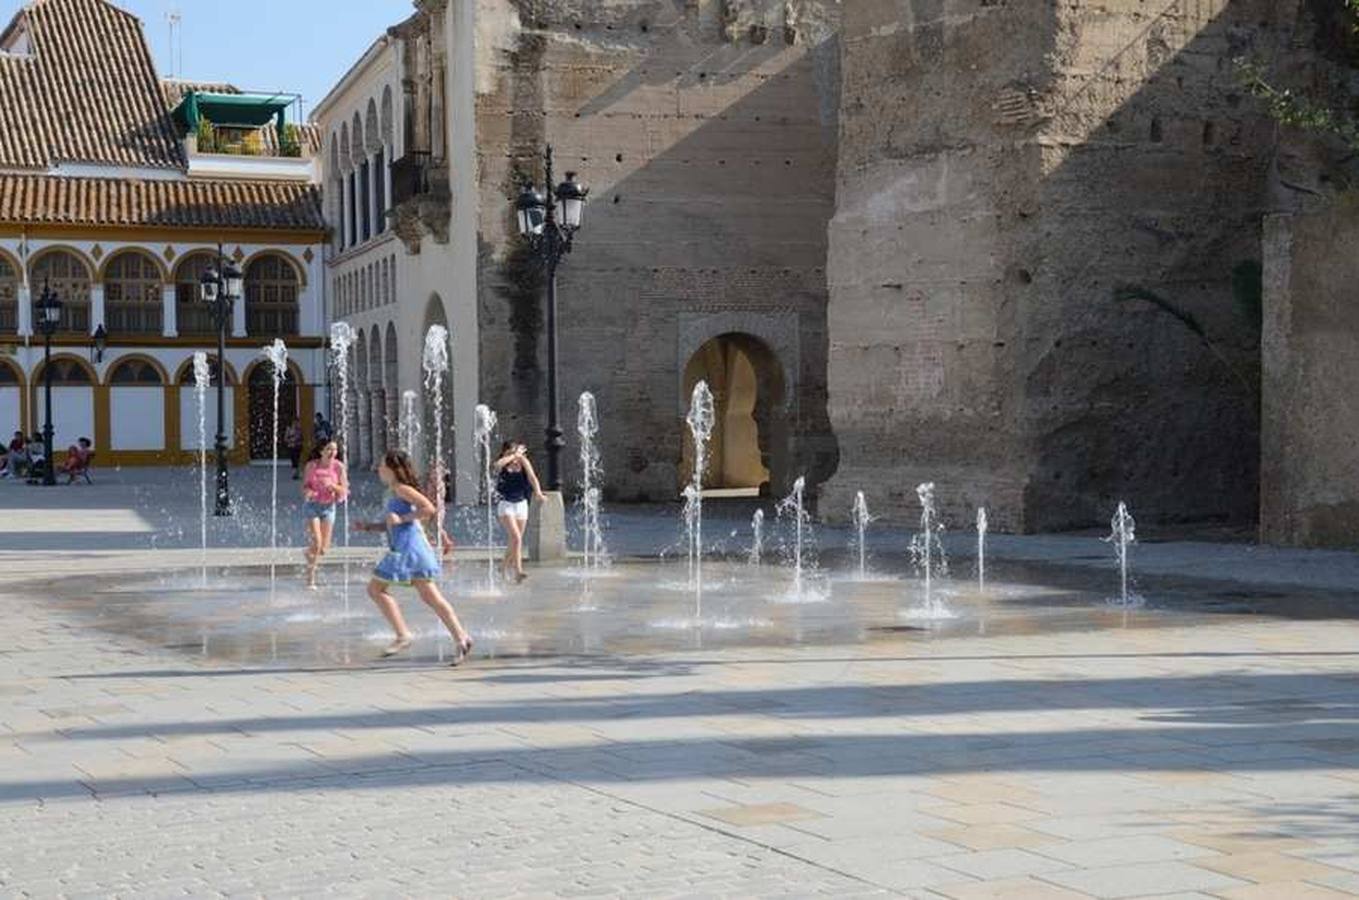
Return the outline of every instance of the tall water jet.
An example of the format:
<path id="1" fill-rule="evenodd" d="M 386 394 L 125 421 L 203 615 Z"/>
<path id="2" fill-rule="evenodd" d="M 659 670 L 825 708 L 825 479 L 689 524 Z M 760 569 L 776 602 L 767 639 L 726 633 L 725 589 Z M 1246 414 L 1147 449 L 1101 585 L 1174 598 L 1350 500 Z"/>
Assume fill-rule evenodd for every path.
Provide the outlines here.
<path id="1" fill-rule="evenodd" d="M 595 397 L 590 391 L 581 392 L 578 402 L 577 431 L 580 438 L 581 482 L 581 509 L 583 540 L 583 557 L 584 567 L 587 572 L 600 567 L 603 555 L 603 544 L 600 520 L 600 492 L 598 484 L 601 473 L 599 449 L 597 445 L 598 423 Z"/>
<path id="2" fill-rule="evenodd" d="M 690 406 L 686 419 L 693 443 L 693 471 L 691 481 L 685 492 L 685 518 L 688 540 L 690 582 L 696 593 L 697 608 L 701 609 L 702 577 L 702 500 L 703 478 L 706 470 L 708 446 L 715 423 L 715 409 L 714 398 L 705 380 L 700 380 L 692 389 Z"/>
<path id="3" fill-rule="evenodd" d="M 488 589 L 494 588 L 494 534 L 495 480 L 493 470 L 492 439 L 497 423 L 497 414 L 484 404 L 478 404 L 474 411 L 474 436 L 483 461 L 483 484 L 486 507 L 486 534 Z"/>
<path id="4" fill-rule="evenodd" d="M 287 349 L 285 343 L 276 337 L 270 344 L 263 347 L 261 352 L 268 360 L 272 369 L 272 384 L 273 390 L 272 407 L 271 498 L 271 561 L 270 565 L 271 593 L 275 585 L 277 557 L 278 463 L 279 421 L 280 394 L 287 369 Z"/>
<path id="5" fill-rule="evenodd" d="M 1103 540 L 1114 545 L 1119 566 L 1121 583 L 1120 603 L 1125 606 L 1129 605 L 1128 578 L 1129 545 L 1136 541 L 1135 529 L 1136 523 L 1124 502 L 1119 502 L 1111 521 L 1111 534 Z"/>
<path id="6" fill-rule="evenodd" d="M 985 593 L 985 550 L 986 538 L 989 528 L 987 512 L 985 507 L 979 507 L 977 511 L 976 523 L 977 537 L 977 561 L 978 587 L 979 593 Z"/>
<path id="7" fill-rule="evenodd" d="M 804 531 L 809 519 L 804 504 L 805 476 L 799 476 L 794 482 L 791 493 L 779 503 L 776 508 L 779 515 L 790 514 L 794 517 L 795 523 L 794 556 L 794 596 L 802 595 L 803 577 L 803 563 Z"/>
<path id="8" fill-rule="evenodd" d="M 860 580 L 866 579 L 866 539 L 865 535 L 866 529 L 872 518 L 867 507 L 865 496 L 862 491 L 857 490 L 852 511 L 852 515 L 857 534 L 858 564 L 858 573 Z"/>
<path id="9" fill-rule="evenodd" d="M 937 521 L 934 493 L 935 485 L 931 482 L 918 485 L 916 490 L 922 509 L 920 532 L 911 541 L 910 549 L 915 563 L 923 571 L 924 585 L 924 599 L 923 612 L 929 618 L 940 618 L 948 616 L 942 602 L 935 595 L 933 580 L 937 568 L 940 573 L 946 571 L 946 561 L 939 532 L 943 529 Z"/>
<path id="10" fill-rule="evenodd" d="M 752 542 L 748 558 L 749 564 L 757 567 L 761 565 L 761 561 L 763 549 L 763 535 L 764 513 L 763 509 L 756 509 L 752 517 Z"/>
<path id="11" fill-rule="evenodd" d="M 207 583 L 207 467 L 206 402 L 206 393 L 210 382 L 211 376 L 207 353 L 199 350 L 193 354 L 194 392 L 197 406 L 198 426 L 200 482 L 200 523 L 202 579 L 205 587 Z"/>
<path id="12" fill-rule="evenodd" d="M 430 326 L 425 337 L 422 358 L 425 388 L 432 400 L 434 437 L 434 456 L 429 468 L 436 486 L 436 499 L 435 541 L 441 543 L 444 525 L 445 505 L 444 475 L 447 471 L 443 456 L 443 389 L 444 377 L 449 369 L 449 345 L 447 329 L 438 324 Z"/>
<path id="13" fill-rule="evenodd" d="M 330 329 L 330 345 L 331 361 L 339 382 L 340 405 L 339 443 L 347 467 L 350 457 L 348 445 L 350 415 L 349 374 L 350 350 L 357 335 L 348 322 L 334 322 Z M 349 614 L 349 554 L 351 539 L 348 498 L 345 497 L 342 509 L 342 528 L 345 551 L 344 562 L 344 578 L 342 588 L 345 612 Z"/>
<path id="14" fill-rule="evenodd" d="M 420 430 L 418 415 L 418 392 L 409 389 L 402 392 L 401 407 L 398 426 L 400 446 L 407 452 L 413 454 Z"/>

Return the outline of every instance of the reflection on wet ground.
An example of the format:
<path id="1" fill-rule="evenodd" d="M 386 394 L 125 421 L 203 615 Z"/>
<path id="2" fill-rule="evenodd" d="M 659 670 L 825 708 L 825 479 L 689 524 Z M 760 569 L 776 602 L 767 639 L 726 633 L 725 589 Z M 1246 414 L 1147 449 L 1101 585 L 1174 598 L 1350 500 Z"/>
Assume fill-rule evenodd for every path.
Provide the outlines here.
<path id="1" fill-rule="evenodd" d="M 863 579 L 820 575 L 808 578 L 799 594 L 788 570 L 729 562 L 708 562 L 701 598 L 688 583 L 684 562 L 622 561 L 592 577 L 569 565 L 535 568 L 526 584 L 489 586 L 486 565 L 464 560 L 444 579 L 443 588 L 476 638 L 478 657 L 621 655 L 736 646 L 784 646 L 932 640 L 958 635 L 1035 633 L 1058 630 L 1165 627 L 1223 615 L 1354 616 L 1354 597 L 1267 593 L 1219 582 L 1160 584 L 1145 604 L 1126 609 L 1111 602 L 1107 574 L 998 564 L 984 594 L 964 579 L 941 583 L 947 618 L 924 616 L 920 584 L 904 569 Z M 391 634 L 365 595 L 366 571 L 353 565 L 347 592 L 342 567 L 331 566 L 319 591 L 304 590 L 293 567 L 280 567 L 273 582 L 267 568 L 214 569 L 205 584 L 197 570 L 121 578 L 79 578 L 53 582 L 43 587 L 63 606 L 90 617 L 95 627 L 200 657 L 251 664 L 324 665 L 368 663 Z M 408 659 L 427 661 L 448 657 L 451 644 L 411 589 L 395 589 L 418 640 Z"/>

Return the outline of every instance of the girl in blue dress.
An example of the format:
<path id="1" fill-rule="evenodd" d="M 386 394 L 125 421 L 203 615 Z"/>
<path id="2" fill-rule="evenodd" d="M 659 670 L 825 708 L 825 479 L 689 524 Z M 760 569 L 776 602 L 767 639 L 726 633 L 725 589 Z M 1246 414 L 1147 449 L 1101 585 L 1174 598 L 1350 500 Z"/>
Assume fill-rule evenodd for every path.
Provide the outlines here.
<path id="1" fill-rule="evenodd" d="M 384 657 L 402 652 L 412 644 L 412 635 L 390 590 L 392 584 L 411 584 L 423 602 L 432 609 L 448 629 L 455 643 L 454 666 L 472 650 L 473 641 L 434 581 L 440 573 L 440 562 L 419 523 L 435 514 L 436 508 L 420 489 L 409 455 L 402 450 L 388 450 L 377 470 L 382 483 L 391 491 L 384 520 L 374 522 L 355 522 L 354 529 L 362 531 L 387 531 L 389 550 L 376 566 L 367 590 L 370 597 L 393 628 L 396 638 L 383 652 Z"/>

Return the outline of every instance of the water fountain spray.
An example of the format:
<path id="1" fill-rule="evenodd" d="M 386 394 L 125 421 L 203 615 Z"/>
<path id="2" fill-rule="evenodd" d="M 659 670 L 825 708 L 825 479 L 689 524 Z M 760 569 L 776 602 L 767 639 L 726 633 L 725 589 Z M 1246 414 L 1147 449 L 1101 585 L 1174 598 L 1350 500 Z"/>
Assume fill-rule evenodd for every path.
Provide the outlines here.
<path id="1" fill-rule="evenodd" d="M 287 370 L 287 349 L 285 343 L 276 337 L 270 344 L 263 347 L 261 352 L 268 360 L 272 369 L 273 402 L 272 409 L 272 453 L 271 514 L 270 518 L 271 530 L 271 561 L 270 565 L 271 595 L 275 587 L 277 558 L 278 462 L 279 422 L 280 393 Z"/>
<path id="2" fill-rule="evenodd" d="M 857 491 L 854 502 L 852 512 L 853 521 L 857 532 L 858 562 L 858 572 L 860 580 L 864 580 L 866 576 L 866 562 L 865 533 L 868 525 L 872 519 L 867 506 L 863 491 Z"/>
<path id="3" fill-rule="evenodd" d="M 692 479 L 685 493 L 685 519 L 688 538 L 690 582 L 696 593 L 697 602 L 701 603 L 702 583 L 702 497 L 703 479 L 707 464 L 708 445 L 715 423 L 715 409 L 714 398 L 706 381 L 700 380 L 692 389 L 690 406 L 686 419 L 693 442 L 694 462 Z"/>
<path id="4" fill-rule="evenodd" d="M 486 510 L 486 531 L 488 590 L 494 588 L 494 524 L 495 484 L 493 470 L 492 439 L 497 423 L 497 414 L 484 404 L 478 404 L 474 411 L 474 436 L 483 459 L 483 473 Z"/>
<path id="5" fill-rule="evenodd" d="M 940 533 L 943 527 L 937 521 L 934 493 L 935 485 L 930 482 L 918 485 L 916 490 L 922 509 L 920 532 L 911 541 L 910 550 L 916 565 L 922 569 L 924 580 L 924 613 L 931 618 L 944 618 L 947 614 L 942 603 L 935 596 L 933 581 L 937 561 L 939 573 L 946 572 L 946 562 Z"/>
<path id="6" fill-rule="evenodd" d="M 791 512 L 795 521 L 794 560 L 794 595 L 798 596 L 802 595 L 804 530 L 809 521 L 809 516 L 804 507 L 805 476 L 799 476 L 794 482 L 791 493 L 777 505 L 776 510 L 780 516 Z"/>
<path id="7" fill-rule="evenodd" d="M 600 494 L 598 483 L 601 473 L 599 449 L 597 445 L 598 421 L 595 397 L 591 392 L 581 392 L 578 402 L 577 431 L 580 438 L 581 482 L 581 511 L 584 549 L 583 566 L 587 572 L 600 567 L 603 555 L 603 544 L 600 517 Z"/>
<path id="8" fill-rule="evenodd" d="M 1128 578 L 1129 545 L 1136 541 L 1135 531 L 1136 523 L 1124 502 L 1119 502 L 1111 521 L 1111 534 L 1103 540 L 1114 545 L 1120 570 L 1121 586 L 1120 601 L 1123 606 L 1129 605 Z"/>
<path id="9" fill-rule="evenodd" d="M 198 418 L 200 485 L 200 516 L 201 562 L 203 585 L 207 586 L 207 446 L 205 405 L 207 391 L 211 377 L 207 353 L 202 351 L 193 353 L 194 392 L 197 406 Z"/>
<path id="10" fill-rule="evenodd" d="M 399 436 L 400 446 L 409 454 L 413 454 L 420 430 L 417 410 L 418 394 L 415 390 L 404 390 L 401 399 L 402 403 L 399 420 Z"/>
<path id="11" fill-rule="evenodd" d="M 425 337 L 422 358 L 422 366 L 424 373 L 424 385 L 432 400 L 434 436 L 434 456 L 429 468 L 436 486 L 436 497 L 435 544 L 441 543 L 441 535 L 444 527 L 445 503 L 444 475 L 446 471 L 443 455 L 443 380 L 449 369 L 449 343 L 447 329 L 438 324 L 430 326 Z"/>
<path id="12" fill-rule="evenodd" d="M 350 458 L 348 445 L 350 410 L 350 399 L 348 385 L 350 350 L 356 338 L 356 333 L 347 322 L 334 322 L 330 329 L 330 343 L 331 361 L 339 383 L 340 407 L 339 445 L 343 452 L 346 466 Z M 345 497 L 342 512 L 342 528 L 345 551 L 344 564 L 344 578 L 342 590 L 345 612 L 349 614 L 349 554 L 351 539 L 348 498 Z"/>
<path id="13" fill-rule="evenodd" d="M 764 510 L 756 509 L 752 517 L 752 543 L 748 559 L 750 565 L 760 567 L 763 548 L 763 538 Z"/>
<path id="14" fill-rule="evenodd" d="M 978 587 L 979 593 L 985 593 L 985 548 L 986 538 L 989 528 L 986 507 L 979 507 L 977 511 L 976 525 L 977 535 L 977 557 Z"/>

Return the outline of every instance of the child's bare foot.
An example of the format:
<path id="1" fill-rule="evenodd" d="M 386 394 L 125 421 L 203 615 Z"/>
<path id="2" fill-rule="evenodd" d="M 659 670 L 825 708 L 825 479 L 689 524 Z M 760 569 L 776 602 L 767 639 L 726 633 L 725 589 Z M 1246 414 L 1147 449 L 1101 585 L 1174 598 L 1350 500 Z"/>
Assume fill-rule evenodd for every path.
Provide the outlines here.
<path id="1" fill-rule="evenodd" d="M 386 658 L 396 655 L 404 651 L 410 647 L 413 639 L 411 635 L 399 636 L 387 647 L 382 652 L 381 657 Z"/>

